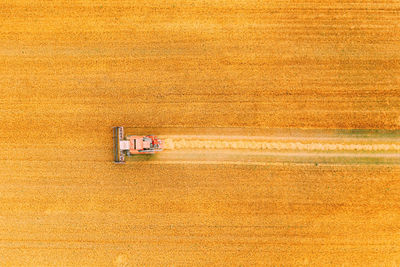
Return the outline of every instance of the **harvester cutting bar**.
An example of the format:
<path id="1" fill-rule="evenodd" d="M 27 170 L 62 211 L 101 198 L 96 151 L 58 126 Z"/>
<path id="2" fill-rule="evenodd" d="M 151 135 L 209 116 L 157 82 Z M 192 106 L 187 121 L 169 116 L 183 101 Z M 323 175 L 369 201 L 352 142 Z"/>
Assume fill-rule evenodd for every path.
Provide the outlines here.
<path id="1" fill-rule="evenodd" d="M 114 127 L 113 130 L 114 148 L 114 162 L 117 163 L 125 163 L 125 158 L 124 154 L 121 149 L 120 144 L 120 143 L 124 138 L 124 128 L 122 127 Z"/>

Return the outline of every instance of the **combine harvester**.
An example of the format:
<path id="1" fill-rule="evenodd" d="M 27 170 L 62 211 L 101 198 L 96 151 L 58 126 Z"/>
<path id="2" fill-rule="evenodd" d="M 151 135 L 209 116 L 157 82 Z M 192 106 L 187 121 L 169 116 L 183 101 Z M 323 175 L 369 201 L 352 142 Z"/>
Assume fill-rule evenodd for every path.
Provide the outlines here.
<path id="1" fill-rule="evenodd" d="M 153 135 L 139 136 L 129 135 L 125 137 L 124 134 L 124 127 L 113 127 L 114 143 L 114 163 L 125 163 L 125 156 L 131 156 L 141 154 L 153 154 L 159 152 L 163 150 L 163 146 L 162 141 Z"/>

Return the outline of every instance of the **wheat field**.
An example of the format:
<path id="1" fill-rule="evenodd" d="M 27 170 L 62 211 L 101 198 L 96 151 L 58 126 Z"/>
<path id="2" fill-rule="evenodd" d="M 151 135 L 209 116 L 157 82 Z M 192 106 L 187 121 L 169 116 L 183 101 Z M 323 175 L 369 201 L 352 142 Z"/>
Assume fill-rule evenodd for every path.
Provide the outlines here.
<path id="1" fill-rule="evenodd" d="M 112 163 L 112 127 L 118 125 L 137 127 L 211 128 L 234 127 L 246 132 L 252 129 L 374 129 L 400 131 L 400 1 L 280 0 L 276 1 L 224 0 L 101 1 L 97 0 L 49 1 L 1 0 L 0 8 L 0 266 L 400 266 L 400 166 L 396 164 L 318 164 L 281 162 L 264 164 L 206 163 L 166 161 L 117 165 Z M 397 154 L 399 140 L 384 143 Z M 202 148 L 208 144 L 185 143 L 190 148 Z M 223 143 L 214 147 L 232 149 L 234 145 Z M 302 144 L 303 148 L 313 150 L 313 145 Z M 265 146 L 252 143 L 247 148 Z M 368 152 L 368 144 L 360 144 Z"/>

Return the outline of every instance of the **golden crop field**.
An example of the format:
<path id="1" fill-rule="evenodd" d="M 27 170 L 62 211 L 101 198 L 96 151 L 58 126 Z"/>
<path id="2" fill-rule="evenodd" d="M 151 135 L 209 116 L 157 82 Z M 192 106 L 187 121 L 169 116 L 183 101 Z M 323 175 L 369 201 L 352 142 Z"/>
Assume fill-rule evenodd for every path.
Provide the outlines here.
<path id="1" fill-rule="evenodd" d="M 400 164 L 400 1 L 280 0 L 276 1 L 224 0 L 101 1 L 97 0 L 48 1 L 0 0 L 0 266 L 400 266 Z M 221 139 L 210 130 L 211 139 L 192 130 L 185 139 L 164 131 L 167 148 L 158 160 L 120 165 L 113 163 L 112 127 L 118 125 L 148 129 L 174 129 L 182 135 L 192 129 L 237 129 L 242 134 Z M 372 133 L 389 134 L 374 142 L 352 139 L 279 139 L 279 133 L 292 132 L 295 129 L 372 129 Z M 258 129 L 278 129 L 273 140 L 268 134 L 253 140 L 251 132 Z M 339 158 L 318 164 L 320 152 Z M 315 153 L 312 159 L 303 159 L 307 153 Z M 281 152 L 288 157 L 276 159 Z"/>

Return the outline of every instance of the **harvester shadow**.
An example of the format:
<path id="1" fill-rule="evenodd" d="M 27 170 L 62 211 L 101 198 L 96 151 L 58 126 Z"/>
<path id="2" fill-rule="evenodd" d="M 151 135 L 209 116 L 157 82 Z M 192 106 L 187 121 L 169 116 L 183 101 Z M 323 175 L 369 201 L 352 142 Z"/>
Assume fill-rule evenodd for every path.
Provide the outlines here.
<path id="1" fill-rule="evenodd" d="M 150 161 L 154 161 L 158 159 L 158 155 L 154 154 L 145 154 L 141 155 L 131 155 L 128 159 L 127 161 L 139 162 Z"/>

